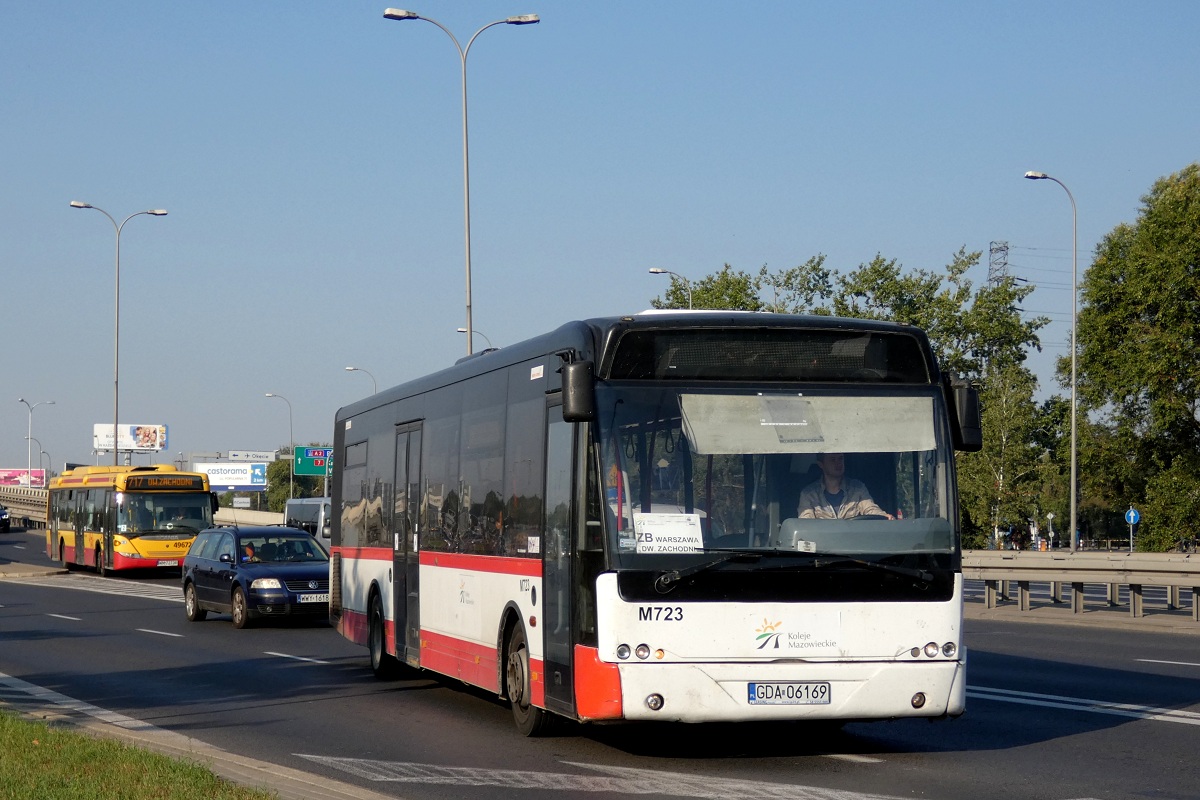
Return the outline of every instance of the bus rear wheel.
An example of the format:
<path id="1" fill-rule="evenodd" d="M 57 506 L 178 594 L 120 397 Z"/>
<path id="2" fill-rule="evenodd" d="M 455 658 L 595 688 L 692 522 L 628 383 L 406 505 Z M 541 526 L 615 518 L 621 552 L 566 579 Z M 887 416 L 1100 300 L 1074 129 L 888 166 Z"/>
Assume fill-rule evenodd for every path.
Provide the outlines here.
<path id="1" fill-rule="evenodd" d="M 399 665 L 397 659 L 386 651 L 385 622 L 380 595 L 374 592 L 370 604 L 368 622 L 368 645 L 372 672 L 377 679 L 386 680 L 395 678 L 399 670 Z"/>
<path id="2" fill-rule="evenodd" d="M 505 675 L 505 692 L 510 702 L 515 723 L 520 733 L 529 738 L 544 735 L 550 730 L 550 716 L 548 712 L 531 704 L 531 682 L 527 641 L 523 626 L 519 622 L 510 631 L 508 639 Z"/>

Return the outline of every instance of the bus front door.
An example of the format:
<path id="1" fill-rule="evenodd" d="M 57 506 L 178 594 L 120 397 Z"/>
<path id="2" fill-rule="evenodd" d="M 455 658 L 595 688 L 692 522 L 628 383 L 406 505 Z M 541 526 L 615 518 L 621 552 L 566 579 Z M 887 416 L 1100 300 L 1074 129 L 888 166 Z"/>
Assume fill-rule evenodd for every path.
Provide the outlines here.
<path id="1" fill-rule="evenodd" d="M 545 476 L 545 529 L 543 533 L 544 656 L 546 707 L 570 715 L 574 713 L 574 697 L 572 655 L 572 540 L 574 499 L 573 480 L 575 425 L 563 421 L 561 404 L 548 408 L 547 452 Z"/>
<path id="2" fill-rule="evenodd" d="M 396 655 L 398 659 L 413 666 L 420 666 L 419 556 L 421 481 L 421 430 L 419 424 L 401 427 L 397 433 L 396 450 L 395 484 L 397 496 L 393 527 L 393 585 L 392 590 Z"/>

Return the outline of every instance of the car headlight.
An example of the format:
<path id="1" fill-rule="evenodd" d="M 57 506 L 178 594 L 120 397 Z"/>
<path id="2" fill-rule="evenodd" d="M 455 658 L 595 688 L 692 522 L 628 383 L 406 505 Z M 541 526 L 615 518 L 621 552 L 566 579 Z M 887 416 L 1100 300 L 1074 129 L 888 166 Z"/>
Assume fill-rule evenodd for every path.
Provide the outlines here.
<path id="1" fill-rule="evenodd" d="M 275 578 L 260 578 L 254 580 L 251 584 L 251 589 L 281 589 L 282 586 L 279 580 Z"/>

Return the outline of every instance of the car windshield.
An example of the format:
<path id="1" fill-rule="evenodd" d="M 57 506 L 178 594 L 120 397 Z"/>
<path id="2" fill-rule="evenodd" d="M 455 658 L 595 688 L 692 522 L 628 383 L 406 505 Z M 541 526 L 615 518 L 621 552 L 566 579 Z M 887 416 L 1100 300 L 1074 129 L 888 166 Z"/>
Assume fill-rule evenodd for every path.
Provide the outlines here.
<path id="1" fill-rule="evenodd" d="M 192 535 L 213 525 L 213 515 L 210 494 L 202 492 L 172 493 L 143 493 L 127 492 L 117 494 L 117 530 L 127 536 L 137 536 L 152 533 L 171 533 Z"/>
<path id="2" fill-rule="evenodd" d="M 242 561 L 270 563 L 327 562 L 328 556 L 321 544 L 307 534 L 278 534 L 268 533 L 266 534 L 240 537 L 239 547 Z"/>
<path id="3" fill-rule="evenodd" d="M 609 385 L 598 389 L 600 453 L 599 502 L 593 516 L 601 517 L 615 562 L 626 567 L 664 569 L 711 560 L 713 551 L 749 551 L 762 554 L 857 554 L 877 558 L 907 553 L 951 553 L 956 547 L 948 488 L 952 454 L 937 422 L 941 400 L 934 389 L 875 388 L 870 391 L 845 388 L 801 393 L 625 386 Z"/>

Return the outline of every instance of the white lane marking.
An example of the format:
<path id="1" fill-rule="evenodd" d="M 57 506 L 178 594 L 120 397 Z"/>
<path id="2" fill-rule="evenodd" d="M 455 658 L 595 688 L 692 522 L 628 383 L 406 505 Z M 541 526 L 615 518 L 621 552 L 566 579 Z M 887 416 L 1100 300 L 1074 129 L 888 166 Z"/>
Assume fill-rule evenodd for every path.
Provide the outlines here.
<path id="1" fill-rule="evenodd" d="M 1200 667 L 1200 662 L 1187 662 L 1163 660 L 1147 659 L 1136 659 L 1136 661 L 1143 663 L 1149 663 L 1186 666 L 1195 667 Z"/>
<path id="2" fill-rule="evenodd" d="M 500 787 L 510 789 L 546 789 L 558 792 L 608 792 L 620 794 L 648 794 L 721 800 L 736 797 L 752 800 L 897 800 L 892 796 L 869 794 L 827 788 L 747 780 L 734 780 L 693 774 L 568 762 L 563 762 L 569 766 L 603 773 L 599 775 L 473 768 L 296 754 L 300 757 L 376 782 Z"/>
<path id="3" fill-rule="evenodd" d="M 966 693 L 969 698 L 981 699 L 1120 716 L 1141 719 L 1196 725 L 1200 725 L 1200 713 L 1156 707 L 1117 703 L 1105 701 L 974 686 L 969 686 Z"/>
<path id="4" fill-rule="evenodd" d="M 183 638 L 182 634 L 175 633 L 155 630 L 151 629 L 146 629 L 138 628 L 137 631 L 153 634 L 178 638 Z"/>
<path id="5" fill-rule="evenodd" d="M 82 621 L 82 619 L 78 617 L 71 616 L 51 613 L 47 615 L 56 618 L 74 621 Z"/>
<path id="6" fill-rule="evenodd" d="M 854 754 L 823 754 L 823 757 L 827 758 L 855 763 L 883 763 L 883 759 L 873 757 Z"/>
<path id="7" fill-rule="evenodd" d="M 64 588 L 124 596 L 131 596 L 182 603 L 183 597 L 181 588 L 121 579 L 102 577 L 94 575 L 68 574 L 47 576 L 40 578 L 12 578 L 24 585 L 39 586 L 49 588 Z"/>
<path id="8" fill-rule="evenodd" d="M 303 657 L 270 651 L 264 651 L 265 654 L 278 657 L 300 661 L 310 663 L 325 665 L 330 663 L 330 662 L 318 659 Z"/>
<path id="9" fill-rule="evenodd" d="M 41 703 L 53 705 L 65 710 L 86 715 L 128 730 L 141 731 L 152 731 L 174 737 L 185 743 L 190 741 L 187 737 L 161 729 L 140 720 L 134 719 L 118 713 L 104 709 L 0 672 L 0 686 L 20 692 Z"/>

